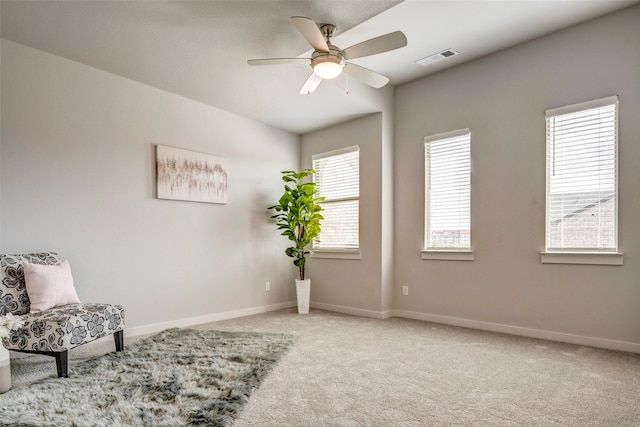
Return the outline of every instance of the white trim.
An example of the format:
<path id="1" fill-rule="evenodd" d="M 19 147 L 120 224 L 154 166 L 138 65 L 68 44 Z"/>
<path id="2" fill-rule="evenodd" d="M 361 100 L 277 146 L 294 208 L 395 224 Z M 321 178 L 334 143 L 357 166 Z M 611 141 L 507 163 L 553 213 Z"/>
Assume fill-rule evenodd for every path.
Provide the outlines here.
<path id="1" fill-rule="evenodd" d="M 194 317 L 181 319 L 129 328 L 125 328 L 125 337 L 135 337 L 159 332 L 169 328 L 179 327 L 180 328 L 198 325 L 213 322 L 247 316 L 296 307 L 296 303 L 292 301 L 269 305 L 224 312 L 210 314 Z"/>
<path id="2" fill-rule="evenodd" d="M 424 137 L 423 143 L 427 143 L 443 139 L 447 139 L 471 134 L 470 128 L 465 128 L 457 130 L 450 131 Z"/>
<path id="3" fill-rule="evenodd" d="M 360 250 L 348 250 L 346 249 L 342 250 L 338 249 L 334 250 L 326 249 L 319 250 L 317 249 L 311 252 L 311 258 L 326 259 L 339 259 L 358 260 L 362 259 Z"/>
<path id="4" fill-rule="evenodd" d="M 600 265 L 623 265 L 623 253 L 607 253 L 603 252 L 599 253 L 559 252 L 541 252 L 541 263 L 558 264 L 577 264 Z"/>
<path id="5" fill-rule="evenodd" d="M 395 317 L 399 317 L 469 328 L 540 339 L 563 342 L 567 343 L 636 353 L 640 353 L 640 343 L 612 340 L 601 338 L 528 328 L 461 318 L 401 310 L 396 310 L 392 313 Z"/>
<path id="6" fill-rule="evenodd" d="M 549 254 L 554 250 L 550 246 L 550 214 L 549 210 L 551 193 L 550 192 L 550 174 L 549 176 L 550 164 L 549 148 L 550 140 L 549 127 L 550 119 L 564 115 L 607 106 L 613 106 L 615 110 L 615 133 L 614 137 L 615 147 L 614 172 L 614 219 L 614 251 L 618 251 L 619 237 L 619 213 L 618 209 L 619 199 L 619 100 L 617 95 L 612 96 L 551 109 L 545 110 L 545 146 L 545 234 L 545 247 L 547 252 L 542 253 L 541 262 L 546 263 L 591 264 L 622 265 L 622 258 L 620 257 L 619 262 L 607 262 L 597 261 L 597 258 L 591 258 L 582 260 L 576 257 L 572 259 L 576 262 L 561 261 L 561 257 L 544 257 Z"/>
<path id="7" fill-rule="evenodd" d="M 429 206 L 430 202 L 430 191 L 429 193 L 431 175 L 427 166 L 427 153 L 430 152 L 430 144 L 440 141 L 460 137 L 468 136 L 469 140 L 469 203 L 469 216 L 470 222 L 469 226 L 471 231 L 472 214 L 473 184 L 473 147 L 471 143 L 471 132 L 470 128 L 464 128 L 424 137 L 423 141 L 424 149 L 424 186 L 423 190 L 424 198 L 423 243 L 427 248 L 423 251 L 434 251 L 435 249 L 429 247 L 430 241 L 431 207 Z M 423 258 L 421 259 L 446 259 L 444 258 Z M 463 250 L 470 251 L 470 248 L 464 248 Z M 454 258 L 445 258 L 449 260 Z M 471 247 L 471 239 L 469 244 Z"/>
<path id="8" fill-rule="evenodd" d="M 356 145 L 355 146 L 351 146 L 326 152 L 314 154 L 312 156 L 312 161 L 334 156 L 358 151 L 359 153 L 359 147 L 360 146 Z"/>
<path id="9" fill-rule="evenodd" d="M 311 302 L 310 305 L 313 308 L 329 311 L 352 315 L 357 316 L 371 318 L 380 319 L 384 320 L 393 317 L 393 312 L 392 310 L 381 312 L 370 310 L 356 308 L 344 306 L 321 303 Z"/>
<path id="10" fill-rule="evenodd" d="M 545 115 L 546 118 L 550 118 L 561 115 L 568 114 L 584 110 L 587 110 L 606 106 L 615 105 L 616 109 L 619 102 L 617 95 L 607 97 L 594 100 L 587 101 L 576 104 L 568 105 L 551 109 L 546 110 Z"/>
<path id="11" fill-rule="evenodd" d="M 435 250 L 422 250 L 421 253 L 421 260 L 440 260 L 463 261 L 474 261 L 474 254 L 472 251 L 464 250 L 459 251 L 447 250 L 443 250 L 439 251 Z"/>
<path id="12" fill-rule="evenodd" d="M 357 182 L 353 182 L 342 177 L 344 182 L 352 184 L 357 184 L 358 192 L 357 196 L 329 198 L 325 197 L 320 188 L 316 187 L 318 191 L 318 195 L 325 199 L 317 204 L 323 209 L 335 203 L 344 202 L 357 202 L 358 214 L 357 222 L 358 228 L 357 245 L 359 248 L 360 242 L 360 217 L 359 213 L 360 203 L 360 168 L 359 145 L 355 145 L 326 152 L 313 154 L 312 159 L 313 168 L 315 172 L 313 176 L 313 182 L 317 184 L 316 178 L 317 176 L 317 167 L 316 162 L 325 159 L 333 157 L 338 157 L 352 153 L 356 153 L 357 158 L 358 170 Z M 311 244 L 312 250 L 317 251 L 326 251 L 327 253 L 358 250 L 360 248 L 350 249 L 346 243 L 343 248 L 322 247 L 321 241 L 318 246 L 318 239 L 314 239 Z M 359 252 L 357 256 L 330 255 L 322 256 L 315 256 L 318 258 L 331 258 L 354 259 L 360 259 Z M 343 241 L 335 243 L 343 244 L 346 242 Z M 322 231 L 318 237 L 322 239 Z"/>
<path id="13" fill-rule="evenodd" d="M 622 341 L 522 327 L 441 315 L 403 310 L 390 310 L 381 312 L 330 304 L 311 302 L 310 306 L 317 309 L 382 320 L 397 317 L 482 330 L 527 337 L 595 347 L 636 353 L 640 353 L 640 343 Z M 125 336 L 130 338 L 159 332 L 172 327 L 185 327 L 269 312 L 296 307 L 294 300 L 289 302 L 213 314 L 147 325 L 125 329 Z M 113 337 L 108 335 L 83 346 L 89 346 L 107 341 L 113 342 Z M 30 354 L 11 352 L 11 358 L 28 357 L 33 355 Z"/>
<path id="14" fill-rule="evenodd" d="M 167 329 L 176 327 L 181 328 L 188 327 L 218 321 L 259 314 L 296 307 L 298 305 L 293 301 L 283 303 L 225 312 L 206 315 L 146 325 L 129 328 L 125 327 L 124 334 L 126 338 L 133 338 L 157 333 Z M 87 348 L 109 342 L 113 343 L 113 335 L 111 334 L 82 345 L 82 347 Z M 27 353 L 11 352 L 11 358 L 33 357 L 36 354 Z"/>

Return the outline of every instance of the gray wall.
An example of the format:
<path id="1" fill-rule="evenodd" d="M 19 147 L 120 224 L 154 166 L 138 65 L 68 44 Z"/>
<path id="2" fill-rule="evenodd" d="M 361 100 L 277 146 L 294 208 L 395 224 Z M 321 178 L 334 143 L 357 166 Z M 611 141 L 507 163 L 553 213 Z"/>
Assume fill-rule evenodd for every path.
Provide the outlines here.
<path id="1" fill-rule="evenodd" d="M 382 179 L 380 174 L 382 158 L 382 114 L 378 113 L 319 131 L 304 135 L 302 142 L 302 152 L 303 166 L 310 167 L 312 154 L 322 153 L 356 145 L 360 147 L 360 243 L 361 260 L 313 258 L 308 260 L 307 275 L 312 281 L 311 299 L 315 306 L 334 310 L 350 312 L 354 314 L 377 315 L 382 311 L 382 275 L 381 261 L 382 247 L 381 242 L 382 206 L 381 189 Z"/>
<path id="2" fill-rule="evenodd" d="M 280 170 L 298 168 L 300 137 L 118 76 L 3 40 L 2 55 L 1 246 L 2 253 L 54 250 L 70 260 L 80 300 L 124 303 L 129 328 L 220 313 L 279 307 L 295 300 L 293 281 L 295 271 L 282 252 L 287 244 L 268 221 L 267 207 L 281 195 Z M 222 205 L 155 199 L 155 144 L 168 145 L 227 157 L 229 164 L 229 204 Z M 265 293 L 265 281 L 272 282 L 272 291 Z"/>
<path id="3" fill-rule="evenodd" d="M 360 246 L 361 260 L 313 257 L 308 261 L 307 276 L 312 279 L 311 302 L 314 307 L 360 315 L 382 318 L 391 316 L 393 304 L 393 116 L 394 89 L 390 87 L 374 90 L 353 80 L 350 89 L 350 97 L 357 93 L 358 98 L 373 111 L 377 113 L 303 135 L 301 147 L 301 163 L 303 167 L 311 167 L 313 155 L 356 145 L 360 147 Z"/>
<path id="4" fill-rule="evenodd" d="M 310 166 L 312 154 L 354 145 L 361 146 L 361 260 L 309 259 L 308 275 L 312 280 L 312 304 L 318 307 L 377 317 L 396 315 L 619 348 L 640 349 L 640 291 L 638 253 L 640 249 L 640 190 L 636 170 L 640 160 L 640 57 L 635 41 L 640 40 L 640 5 L 396 88 L 391 88 L 366 92 L 362 100 L 378 113 L 299 137 L 150 87 L 2 40 L 2 109 L 0 165 L 0 250 L 6 252 L 57 250 L 71 261 L 81 299 L 125 303 L 129 326 L 143 326 L 226 313 L 239 314 L 285 306 L 294 299 L 295 269 L 282 253 L 287 243 L 274 231 L 263 210 L 281 194 L 280 170 Z M 558 265 L 539 263 L 544 246 L 545 153 L 544 110 L 615 94 L 620 95 L 620 248 L 625 254 L 624 266 Z M 473 169 L 472 220 L 474 262 L 421 260 L 424 202 L 423 137 L 466 127 L 472 130 Z M 154 144 L 170 145 L 225 156 L 230 162 L 230 199 L 227 206 L 158 200 L 154 196 Z M 410 286 L 410 297 L 401 296 L 402 285 Z M 272 292 L 264 293 L 264 281 L 272 282 Z M 355 82 L 350 92 L 362 90 Z"/>
<path id="5" fill-rule="evenodd" d="M 596 338 L 595 344 L 620 347 L 617 342 L 640 344 L 640 264 L 637 257 L 640 252 L 640 188 L 638 176 L 640 161 L 640 51 L 640 7 L 636 6 L 396 88 L 395 157 L 395 307 L 399 315 L 511 332 L 577 341 L 585 337 Z M 617 94 L 620 98 L 619 160 L 619 246 L 624 255 L 624 266 L 564 265 L 540 264 L 540 252 L 544 250 L 545 210 L 545 110 Z M 472 131 L 472 244 L 476 259 L 472 262 L 422 260 L 424 194 L 423 137 L 467 127 Z M 401 296 L 401 285 L 410 286 L 410 297 Z"/>

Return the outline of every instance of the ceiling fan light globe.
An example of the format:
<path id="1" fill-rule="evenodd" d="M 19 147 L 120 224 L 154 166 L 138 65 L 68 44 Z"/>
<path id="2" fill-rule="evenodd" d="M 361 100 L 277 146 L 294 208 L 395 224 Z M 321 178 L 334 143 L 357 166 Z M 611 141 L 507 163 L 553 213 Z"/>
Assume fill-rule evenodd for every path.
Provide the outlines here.
<path id="1" fill-rule="evenodd" d="M 323 79 L 333 79 L 342 74 L 343 64 L 338 63 L 330 61 L 326 61 L 324 62 L 320 62 L 314 65 L 313 70 L 315 74 L 319 77 Z"/>

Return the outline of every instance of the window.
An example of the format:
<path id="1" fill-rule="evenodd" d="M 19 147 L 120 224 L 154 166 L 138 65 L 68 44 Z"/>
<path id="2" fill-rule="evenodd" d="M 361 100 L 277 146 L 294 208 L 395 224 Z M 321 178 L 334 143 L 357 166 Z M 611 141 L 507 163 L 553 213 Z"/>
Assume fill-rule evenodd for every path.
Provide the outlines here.
<path id="1" fill-rule="evenodd" d="M 355 251 L 359 249 L 359 149 L 358 146 L 313 156 L 313 168 L 316 172 L 315 179 L 318 196 L 326 197 L 324 201 L 320 203 L 324 219 L 321 225 L 321 232 L 318 240 L 313 242 L 313 249 L 318 251 Z"/>
<path id="2" fill-rule="evenodd" d="M 617 120 L 618 100 L 616 96 L 546 111 L 547 170 L 546 175 L 546 252 L 617 252 Z"/>
<path id="3" fill-rule="evenodd" d="M 425 247 L 427 251 L 470 251 L 471 247 L 470 211 L 471 189 L 471 162 L 470 129 L 456 131 L 425 138 Z"/>

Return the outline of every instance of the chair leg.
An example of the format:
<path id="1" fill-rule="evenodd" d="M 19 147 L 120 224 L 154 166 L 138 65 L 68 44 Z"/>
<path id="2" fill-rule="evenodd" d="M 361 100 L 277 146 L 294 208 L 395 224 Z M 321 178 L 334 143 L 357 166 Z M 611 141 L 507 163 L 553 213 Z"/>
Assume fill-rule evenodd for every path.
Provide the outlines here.
<path id="1" fill-rule="evenodd" d="M 55 358 L 58 377 L 59 378 L 65 377 L 66 379 L 68 376 L 68 350 L 64 349 L 61 351 L 51 352 L 43 351 L 21 350 L 15 349 L 14 351 L 24 353 L 28 353 L 44 355 Z"/>
<path id="2" fill-rule="evenodd" d="M 122 352 L 124 349 L 124 337 L 123 330 L 121 330 L 114 333 L 114 338 L 116 350 L 118 352 Z"/>
<path id="3" fill-rule="evenodd" d="M 60 352 L 56 352 L 54 355 L 56 363 L 58 378 L 68 378 L 68 352 L 66 349 Z"/>

